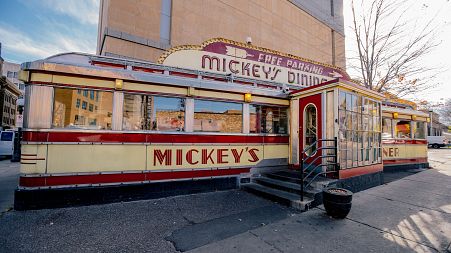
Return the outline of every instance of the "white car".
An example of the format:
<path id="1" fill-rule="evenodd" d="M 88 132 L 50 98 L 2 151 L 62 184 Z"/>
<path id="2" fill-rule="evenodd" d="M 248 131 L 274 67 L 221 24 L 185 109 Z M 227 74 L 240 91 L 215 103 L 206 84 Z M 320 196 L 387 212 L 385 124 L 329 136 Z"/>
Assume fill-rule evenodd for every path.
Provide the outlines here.
<path id="1" fill-rule="evenodd" d="M 443 136 L 427 136 L 427 139 L 428 147 L 436 148 L 437 149 L 441 147 L 445 147 L 447 144 L 447 139 Z"/>
<path id="2" fill-rule="evenodd" d="M 6 131 L 1 131 L 0 136 L 0 156 L 11 156 L 13 155 L 14 147 L 14 140 L 16 132 L 12 130 L 4 130 Z"/>

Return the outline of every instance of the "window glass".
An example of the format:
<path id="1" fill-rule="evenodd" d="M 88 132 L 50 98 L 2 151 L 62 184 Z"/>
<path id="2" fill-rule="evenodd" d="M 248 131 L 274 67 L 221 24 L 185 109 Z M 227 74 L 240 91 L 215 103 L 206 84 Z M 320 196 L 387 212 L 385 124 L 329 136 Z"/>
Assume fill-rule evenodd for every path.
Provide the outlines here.
<path id="1" fill-rule="evenodd" d="M 279 107 L 259 105 L 250 105 L 250 133 L 266 133 L 283 134 L 287 134 L 288 120 L 287 116 L 288 112 L 287 108 L 283 107 Z"/>
<path id="2" fill-rule="evenodd" d="M 392 129 L 392 120 L 388 118 L 383 118 L 382 123 L 382 138 L 393 138 Z"/>
<path id="3" fill-rule="evenodd" d="M 77 106 L 77 102 L 82 96 L 76 89 L 54 88 L 54 95 L 53 117 L 52 128 L 72 128 L 95 129 L 111 129 L 112 118 L 113 96 L 113 92 L 100 92 L 100 96 L 99 101 L 93 103 L 100 109 L 94 112 L 87 110 L 87 102 L 83 101 L 81 108 Z M 89 92 L 86 89 L 86 94 Z M 84 95 L 85 90 L 83 92 Z"/>
<path id="4" fill-rule="evenodd" d="M 340 105 L 339 112 L 339 118 L 340 149 L 342 154 L 340 163 L 342 168 L 347 168 L 366 165 L 381 161 L 380 156 L 380 137 L 382 128 L 380 118 L 380 104 L 377 102 L 357 94 L 340 91 L 339 100 Z M 347 106 L 342 106 L 343 103 Z"/>
<path id="5" fill-rule="evenodd" d="M 223 102 L 204 100 L 195 100 L 194 107 L 194 131 L 211 132 L 217 132 L 240 133 L 242 132 L 242 103 L 237 103 Z"/>
<path id="6" fill-rule="evenodd" d="M 123 121 L 123 130 L 143 130 L 166 131 L 184 131 L 185 115 L 185 99 L 181 98 L 175 98 L 144 95 L 124 94 Z"/>
<path id="7" fill-rule="evenodd" d="M 415 123 L 414 121 L 414 138 L 417 139 L 425 139 L 425 122 L 420 122 L 416 121 Z"/>
<path id="8" fill-rule="evenodd" d="M 13 137 L 13 132 L 9 131 L 3 131 L 5 132 L 1 132 L 1 138 L 0 140 L 3 141 L 12 141 Z"/>
<path id="9" fill-rule="evenodd" d="M 309 155 L 314 152 L 316 151 L 316 144 L 314 145 L 313 144 L 317 139 L 317 110 L 315 106 L 310 104 L 305 107 L 304 114 L 305 125 L 304 136 L 305 140 L 304 144 L 304 148 L 306 148 L 312 145 L 313 145 L 313 146 L 309 149 L 307 150 L 306 154 Z"/>
<path id="10" fill-rule="evenodd" d="M 395 137 L 398 138 L 411 138 L 410 131 L 410 121 L 400 120 L 394 120 L 395 130 Z"/>

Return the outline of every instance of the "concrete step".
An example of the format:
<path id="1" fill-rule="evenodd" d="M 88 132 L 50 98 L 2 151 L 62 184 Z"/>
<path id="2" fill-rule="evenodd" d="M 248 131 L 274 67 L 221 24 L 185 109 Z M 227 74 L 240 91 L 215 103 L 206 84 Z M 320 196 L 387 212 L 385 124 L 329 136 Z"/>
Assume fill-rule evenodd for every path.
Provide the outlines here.
<path id="1" fill-rule="evenodd" d="M 299 195 L 301 194 L 301 188 L 300 184 L 284 181 L 272 178 L 266 177 L 258 177 L 260 178 L 255 178 L 254 181 L 259 184 L 265 186 L 275 189 L 284 191 L 292 193 Z M 306 196 L 310 198 L 315 198 L 315 194 L 321 193 L 321 191 L 320 190 L 316 190 L 313 188 L 309 187 L 308 189 L 304 189 L 304 196 Z"/>
<path id="2" fill-rule="evenodd" d="M 297 184 L 299 185 L 301 182 L 301 177 L 300 172 L 296 171 L 278 171 L 280 172 L 268 173 L 267 173 L 262 176 L 269 178 L 286 182 Z M 320 190 L 322 190 L 322 189 L 330 186 L 334 186 L 338 180 L 336 179 L 332 179 L 320 176 L 315 179 L 311 185 L 312 188 L 316 188 Z M 313 175 L 303 180 L 307 181 L 310 181 Z"/>
<path id="3" fill-rule="evenodd" d="M 255 183 L 252 183 L 243 185 L 243 189 L 258 196 L 263 197 L 284 205 L 289 206 L 298 210 L 302 211 L 306 211 L 314 206 L 311 205 L 316 201 L 308 197 L 304 197 L 304 201 L 300 201 L 300 196 L 297 194 L 275 189 Z"/>

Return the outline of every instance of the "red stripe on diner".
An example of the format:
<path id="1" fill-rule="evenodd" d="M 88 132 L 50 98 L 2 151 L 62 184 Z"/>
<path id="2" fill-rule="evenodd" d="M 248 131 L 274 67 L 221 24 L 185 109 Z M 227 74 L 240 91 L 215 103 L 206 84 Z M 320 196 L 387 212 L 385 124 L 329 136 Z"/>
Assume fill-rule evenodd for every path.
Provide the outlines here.
<path id="1" fill-rule="evenodd" d="M 378 172 L 383 171 L 383 164 L 381 163 L 382 164 L 378 164 L 360 167 L 355 168 L 345 169 L 339 170 L 339 178 L 342 179 L 358 176 L 366 174 L 374 173 Z"/>
<path id="2" fill-rule="evenodd" d="M 427 157 L 425 158 L 409 158 L 397 159 L 387 160 L 383 160 L 384 165 L 388 165 L 403 164 L 413 164 L 422 163 L 426 163 L 428 162 Z"/>
<path id="3" fill-rule="evenodd" d="M 107 133 L 103 132 L 99 133 L 93 132 L 48 132 L 24 131 L 23 136 L 23 141 L 36 142 L 91 142 L 114 143 L 277 143 L 288 144 L 289 140 L 289 136 L 257 136 L 235 135 L 218 135 L 208 134 L 204 135 L 190 134 L 168 134 L 146 133 Z"/>
<path id="4" fill-rule="evenodd" d="M 407 140 L 399 139 L 383 139 L 382 142 L 382 144 L 427 144 L 427 140 L 419 140 L 405 139 Z"/>
<path id="5" fill-rule="evenodd" d="M 86 175 L 54 176 L 32 177 L 20 177 L 19 182 L 19 186 L 26 187 L 41 187 L 56 186 L 73 185 L 96 184 L 119 183 L 141 182 L 146 181 L 152 181 L 176 179 L 185 179 L 200 178 L 220 176 L 236 175 L 249 172 L 251 168 L 238 168 L 236 169 L 208 170 L 180 171 L 170 172 L 156 172 L 134 173 L 101 174 Z"/>

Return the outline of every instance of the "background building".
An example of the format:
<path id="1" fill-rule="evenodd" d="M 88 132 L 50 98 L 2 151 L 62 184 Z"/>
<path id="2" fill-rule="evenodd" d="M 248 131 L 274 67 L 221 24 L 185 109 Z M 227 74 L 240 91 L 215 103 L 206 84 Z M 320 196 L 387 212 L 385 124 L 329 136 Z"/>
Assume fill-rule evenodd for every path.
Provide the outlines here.
<path id="1" fill-rule="evenodd" d="M 343 8 L 343 0 L 251 0 L 247 1 L 227 0 L 211 0 L 207 1 L 199 0 L 181 1 L 163 0 L 145 1 L 123 0 L 102 0 L 100 6 L 97 53 L 101 55 L 139 59 L 155 62 L 166 49 L 176 46 L 190 44 L 198 45 L 211 38 L 219 37 L 244 42 L 249 36 L 252 40 L 252 44 L 263 47 L 299 56 L 345 68 L 345 54 Z"/>
<path id="2" fill-rule="evenodd" d="M 19 72 L 21 67 L 20 64 L 12 63 L 13 62 L 4 61 L 3 66 L 2 75 L 7 77 L 8 81 L 9 80 L 20 89 L 21 93 L 24 94 L 25 90 L 25 85 L 22 80 L 21 82 L 18 78 Z M 20 99 L 24 98 L 21 94 Z"/>

